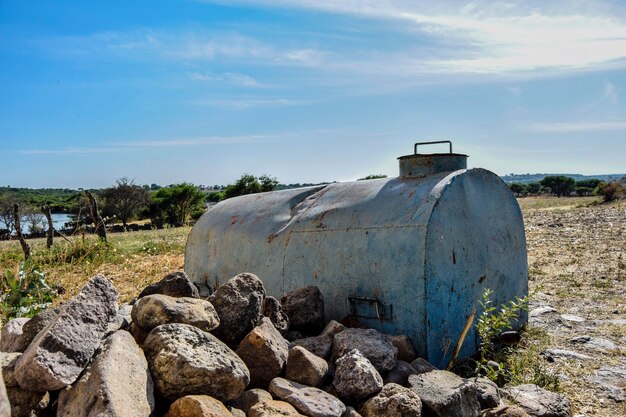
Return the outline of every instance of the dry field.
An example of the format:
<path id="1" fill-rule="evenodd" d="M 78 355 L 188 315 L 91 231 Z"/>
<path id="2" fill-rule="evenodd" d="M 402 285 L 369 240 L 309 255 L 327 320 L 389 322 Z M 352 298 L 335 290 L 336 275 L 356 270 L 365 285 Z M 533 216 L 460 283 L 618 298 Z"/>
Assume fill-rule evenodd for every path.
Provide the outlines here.
<path id="1" fill-rule="evenodd" d="M 520 353 L 520 368 L 535 367 L 559 377 L 560 388 L 571 400 L 575 415 L 586 416 L 618 417 L 626 415 L 626 338 L 626 204 L 592 205 L 594 198 L 524 198 L 519 200 L 525 219 L 528 245 L 530 289 L 536 292 L 531 305 L 531 330 L 522 344 L 525 350 Z M 101 245 L 92 237 L 74 237 L 71 244 L 56 238 L 54 251 L 46 251 L 43 239 L 31 241 L 35 261 L 51 283 L 60 285 L 67 290 L 56 302 L 61 302 L 77 292 L 81 285 L 94 274 L 101 273 L 112 279 L 120 292 L 122 301 L 128 301 L 149 283 L 156 281 L 169 272 L 183 269 L 184 247 L 189 228 L 156 231 L 110 234 L 110 245 Z M 15 270 L 21 255 L 18 242 L 0 242 L 0 271 Z"/>

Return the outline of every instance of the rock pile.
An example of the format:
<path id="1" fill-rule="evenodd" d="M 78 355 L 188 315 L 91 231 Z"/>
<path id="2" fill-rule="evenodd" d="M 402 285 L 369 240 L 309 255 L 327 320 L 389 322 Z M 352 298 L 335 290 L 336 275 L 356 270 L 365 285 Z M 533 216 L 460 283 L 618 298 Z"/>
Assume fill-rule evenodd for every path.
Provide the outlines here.
<path id="1" fill-rule="evenodd" d="M 100 275 L 92 278 L 74 298 L 62 306 L 42 312 L 30 320 L 14 319 L 4 327 L 0 341 L 0 417 L 62 416 L 67 417 L 109 416 L 130 417 L 152 416 L 179 417 L 269 417 L 274 416 L 353 417 L 451 416 L 478 417 L 482 415 L 515 416 L 569 416 L 568 399 L 533 386 L 509 389 L 505 396 L 518 403 L 520 407 L 508 406 L 496 384 L 480 378 L 465 379 L 446 371 L 438 370 L 422 358 L 417 358 L 408 336 L 389 336 L 372 329 L 349 328 L 335 321 L 325 322 L 323 295 L 314 286 L 283 295 L 280 300 L 267 295 L 260 279 L 251 273 L 236 275 L 204 300 L 184 273 L 174 273 L 144 289 L 132 305 L 117 306 L 117 292 L 108 279 Z"/>

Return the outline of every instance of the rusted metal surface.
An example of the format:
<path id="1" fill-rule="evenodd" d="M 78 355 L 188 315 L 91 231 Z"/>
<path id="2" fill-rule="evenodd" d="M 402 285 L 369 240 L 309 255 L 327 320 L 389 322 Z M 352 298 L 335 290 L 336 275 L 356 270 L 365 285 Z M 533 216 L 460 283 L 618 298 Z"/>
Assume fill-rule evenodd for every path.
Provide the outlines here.
<path id="1" fill-rule="evenodd" d="M 418 178 L 393 178 L 332 184 L 324 186 L 250 195 L 229 199 L 214 206 L 199 220 L 190 233 L 186 247 L 185 268 L 192 280 L 216 288 L 234 275 L 245 271 L 255 273 L 262 279 L 269 294 L 279 297 L 286 292 L 309 285 L 318 285 L 325 299 L 327 317 L 339 319 L 351 314 L 364 324 L 390 334 L 405 334 L 410 337 L 418 353 L 436 365 L 445 366 L 468 317 L 486 287 L 493 289 L 495 302 L 502 303 L 527 293 L 527 268 L 525 238 L 521 213 L 513 195 L 496 175 L 483 169 L 440 172 Z M 476 349 L 476 335 L 472 328 L 466 339 L 461 356 L 472 354 Z"/>

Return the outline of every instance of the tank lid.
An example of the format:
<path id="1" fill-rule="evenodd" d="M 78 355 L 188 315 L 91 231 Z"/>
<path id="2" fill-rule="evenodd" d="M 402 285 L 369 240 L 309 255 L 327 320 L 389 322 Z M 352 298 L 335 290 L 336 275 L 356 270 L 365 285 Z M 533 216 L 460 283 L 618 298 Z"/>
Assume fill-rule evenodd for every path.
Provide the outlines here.
<path id="1" fill-rule="evenodd" d="M 452 153 L 452 141 L 431 141 L 427 142 L 419 142 L 414 144 L 414 154 L 402 156 L 398 158 L 400 171 L 399 176 L 402 178 L 417 178 L 441 172 L 454 171 L 467 168 L 467 155 Z M 449 144 L 449 153 L 418 154 L 417 151 L 418 146 L 437 144 L 443 143 Z"/>

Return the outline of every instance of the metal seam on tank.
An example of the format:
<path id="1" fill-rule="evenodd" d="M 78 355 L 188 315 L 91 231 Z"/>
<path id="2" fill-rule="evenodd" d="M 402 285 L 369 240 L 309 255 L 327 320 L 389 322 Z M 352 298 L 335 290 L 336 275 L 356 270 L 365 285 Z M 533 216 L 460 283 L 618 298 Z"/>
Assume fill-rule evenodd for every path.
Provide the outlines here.
<path id="1" fill-rule="evenodd" d="M 430 194 L 434 196 L 435 201 L 431 207 L 430 212 L 426 221 L 426 226 L 424 234 L 424 246 L 423 251 L 426 255 L 426 247 L 428 240 L 430 222 L 435 209 L 438 205 L 444 192 L 454 181 L 456 177 L 462 175 L 468 171 L 466 168 L 462 170 L 456 171 L 445 177 L 438 183 L 433 188 Z M 424 256 L 422 269 L 424 272 L 424 276 L 422 281 L 424 286 L 423 290 L 424 298 L 424 327 L 425 331 L 424 346 L 424 350 L 428 360 L 429 344 L 429 339 L 428 334 L 429 332 L 428 319 L 429 321 L 427 303 L 428 303 L 427 280 L 427 274 L 426 267 L 427 257 Z"/>

